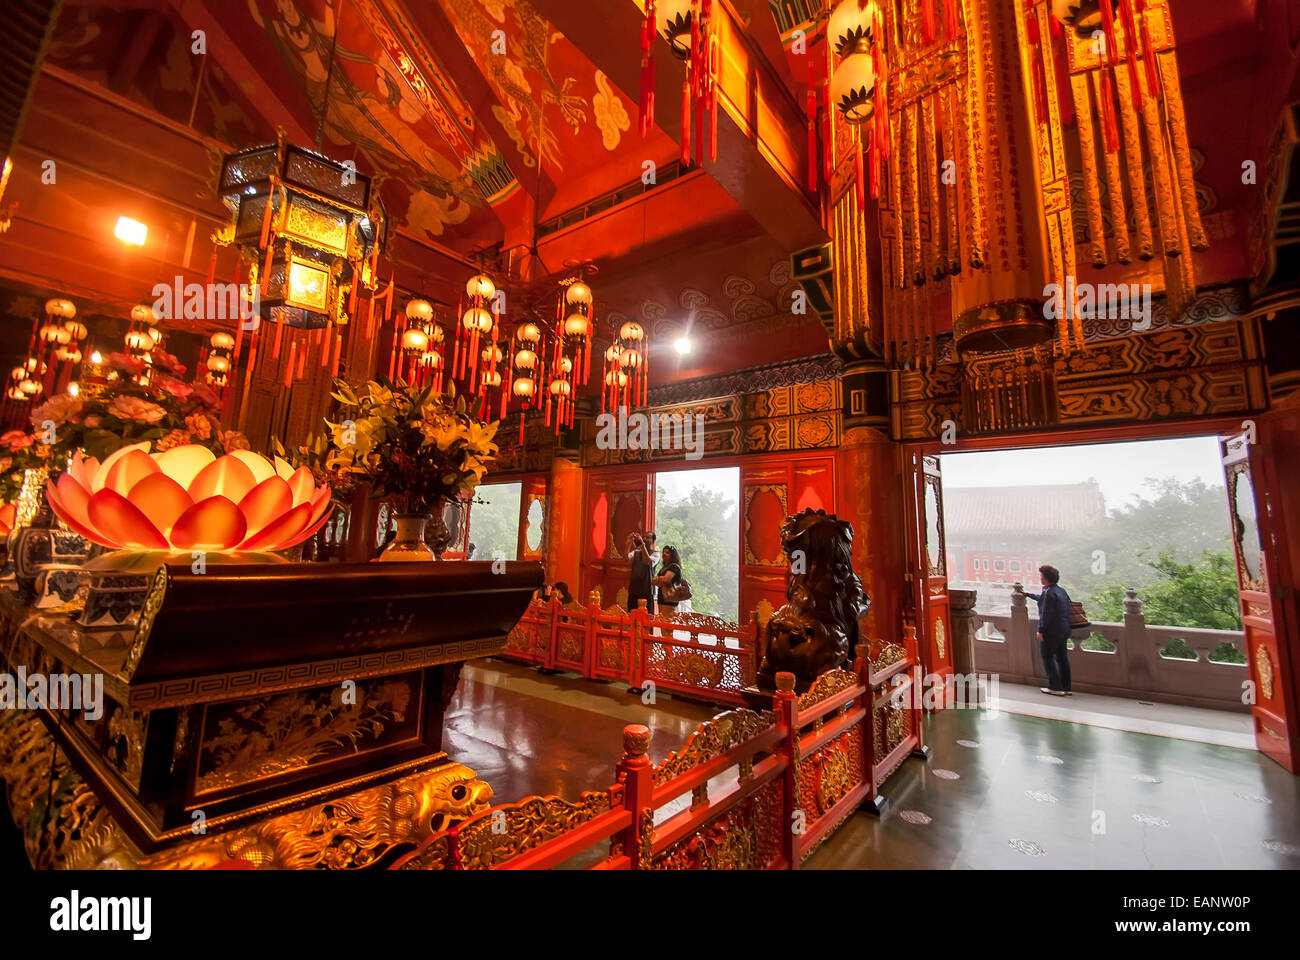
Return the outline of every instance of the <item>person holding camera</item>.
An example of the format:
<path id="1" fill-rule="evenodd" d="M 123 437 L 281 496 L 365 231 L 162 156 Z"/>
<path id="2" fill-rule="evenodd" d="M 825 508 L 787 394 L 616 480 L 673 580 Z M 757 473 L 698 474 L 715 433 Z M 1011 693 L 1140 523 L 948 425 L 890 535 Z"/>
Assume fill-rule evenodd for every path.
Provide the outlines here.
<path id="1" fill-rule="evenodd" d="M 630 567 L 627 597 L 629 611 L 637 609 L 638 601 L 645 600 L 647 612 L 653 614 L 655 609 L 653 585 L 654 569 L 659 562 L 660 556 L 654 548 L 655 536 L 654 532 L 634 532 L 629 535 L 627 546 Z"/>

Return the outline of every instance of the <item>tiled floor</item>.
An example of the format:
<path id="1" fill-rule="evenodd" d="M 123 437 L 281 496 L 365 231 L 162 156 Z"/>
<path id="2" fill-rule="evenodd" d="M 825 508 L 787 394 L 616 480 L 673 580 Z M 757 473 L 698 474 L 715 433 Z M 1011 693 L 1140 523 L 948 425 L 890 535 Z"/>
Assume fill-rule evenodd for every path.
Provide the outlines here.
<path id="1" fill-rule="evenodd" d="M 1005 704 L 999 713 L 955 709 L 929 716 L 926 727 L 932 758 L 908 760 L 884 787 L 891 804 L 882 818 L 856 814 L 804 865 L 809 868 L 1300 868 L 1300 780 L 1254 751 L 1010 713 Z M 497 661 L 469 664 L 447 716 L 446 750 L 490 782 L 500 803 L 538 792 L 570 797 L 612 782 L 624 723 L 644 723 L 653 730 L 651 757 L 657 761 L 680 744 L 715 708 L 661 696 L 653 707 L 616 685 L 602 685 L 565 675 L 545 676 L 532 669 Z M 1070 706 L 1092 714 L 1097 704 L 1078 704 Z"/>

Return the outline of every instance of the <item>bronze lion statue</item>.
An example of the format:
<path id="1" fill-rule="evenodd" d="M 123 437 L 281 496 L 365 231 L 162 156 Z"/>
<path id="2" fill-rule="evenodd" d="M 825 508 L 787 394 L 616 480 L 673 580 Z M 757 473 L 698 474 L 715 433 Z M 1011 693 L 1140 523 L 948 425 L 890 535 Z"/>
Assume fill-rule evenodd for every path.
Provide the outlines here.
<path id="1" fill-rule="evenodd" d="M 764 656 L 755 679 L 759 689 L 775 690 L 775 674 L 786 670 L 796 676 L 796 692 L 804 692 L 821 673 L 850 663 L 859 637 L 859 618 L 868 611 L 871 603 L 851 565 L 852 526 L 823 511 L 809 508 L 798 514 L 787 516 L 781 528 L 782 548 L 790 564 L 785 603 L 772 615 L 764 631 Z"/>

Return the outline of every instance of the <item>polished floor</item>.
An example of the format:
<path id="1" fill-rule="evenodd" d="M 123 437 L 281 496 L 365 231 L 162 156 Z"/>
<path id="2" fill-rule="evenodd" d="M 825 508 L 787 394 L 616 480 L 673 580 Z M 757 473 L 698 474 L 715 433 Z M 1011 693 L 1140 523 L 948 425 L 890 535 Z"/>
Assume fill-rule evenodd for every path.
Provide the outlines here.
<path id="1" fill-rule="evenodd" d="M 1300 780 L 1252 750 L 999 711 L 948 710 L 926 718 L 930 760 L 909 759 L 885 785 L 889 806 L 882 818 L 856 814 L 804 864 L 806 868 L 1047 868 L 1277 868 L 1300 869 Z M 716 712 L 714 707 L 661 696 L 652 707 L 621 688 L 491 660 L 469 664 L 447 715 L 446 750 L 475 769 L 494 787 L 498 804 L 532 794 L 558 794 L 569 798 L 612 781 L 624 723 L 643 723 L 652 729 L 651 757 L 657 761 L 681 743 L 698 722 Z"/>
<path id="2" fill-rule="evenodd" d="M 1040 687 L 1005 683 L 999 684 L 998 709 L 1008 712 L 1172 738 L 1255 750 L 1252 716 L 1248 710 L 1234 711 L 1175 705 L 1134 699 L 1075 692 L 1067 698 L 1044 695 Z"/>

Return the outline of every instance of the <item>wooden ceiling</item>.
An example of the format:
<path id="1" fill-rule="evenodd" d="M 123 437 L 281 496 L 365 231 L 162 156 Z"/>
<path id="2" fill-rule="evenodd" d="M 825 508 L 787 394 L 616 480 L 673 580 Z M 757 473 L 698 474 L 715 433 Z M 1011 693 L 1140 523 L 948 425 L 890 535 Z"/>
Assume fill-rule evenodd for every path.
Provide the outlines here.
<path id="1" fill-rule="evenodd" d="M 63 7 L 28 114 L 7 199 L 20 203 L 11 229 L 0 237 L 0 281 L 27 297 L 64 293 L 107 315 L 147 298 L 152 283 L 179 274 L 201 280 L 211 256 L 210 233 L 225 217 L 210 188 L 221 152 L 272 140 L 279 125 L 297 142 L 383 177 L 381 193 L 395 229 L 386 258 L 401 288 L 453 304 L 479 253 L 494 257 L 521 298 L 585 260 L 599 268 L 593 283 L 601 310 L 657 322 L 663 335 L 690 328 L 700 347 L 690 358 L 657 365 L 657 378 L 689 377 L 826 350 L 817 321 L 789 315 L 788 254 L 823 237 L 813 199 L 803 188 L 802 72 L 786 52 L 768 0 L 721 0 L 727 28 L 739 38 L 729 112 L 720 110 L 718 162 L 678 171 L 681 65 L 660 48 L 655 125 L 643 139 L 638 128 L 640 6 L 630 0 L 550 0 L 68 0 Z M 1192 142 L 1206 157 L 1200 173 L 1233 231 L 1245 231 L 1253 195 L 1241 182 L 1241 159 L 1267 152 L 1269 106 L 1292 88 L 1293 73 L 1278 77 L 1279 50 L 1293 50 L 1294 37 L 1279 38 L 1268 0 L 1177 0 L 1174 7 Z M 112 237 L 112 223 L 124 213 L 150 225 L 145 248 L 125 248 Z M 25 348 L 24 333 L 0 298 L 7 355 Z M 1242 256 L 1230 252 L 1220 272 L 1242 276 Z M 42 183 L 44 161 L 57 164 L 57 184 Z M 660 174 L 652 186 L 641 182 L 648 163 Z M 217 273 L 230 274 L 234 264 L 223 251 Z M 196 31 L 207 54 L 195 55 Z"/>

